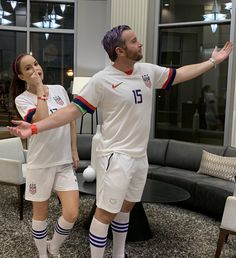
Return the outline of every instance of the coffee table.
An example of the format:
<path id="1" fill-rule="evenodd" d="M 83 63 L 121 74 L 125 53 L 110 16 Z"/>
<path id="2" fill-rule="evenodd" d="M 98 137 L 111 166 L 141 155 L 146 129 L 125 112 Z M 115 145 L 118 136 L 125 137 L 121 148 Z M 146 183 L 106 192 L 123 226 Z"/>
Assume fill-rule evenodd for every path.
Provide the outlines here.
<path id="1" fill-rule="evenodd" d="M 180 202 L 186 200 L 190 198 L 190 194 L 184 189 L 171 184 L 160 181 L 153 179 L 148 178 L 145 185 L 144 191 L 142 197 L 141 202 L 136 203 L 130 215 L 130 219 L 129 228 L 127 236 L 127 241 L 142 241 L 150 239 L 153 235 L 151 231 L 145 211 L 142 203 L 171 203 Z M 92 182 L 86 182 L 83 177 L 82 173 L 77 173 L 77 176 L 79 187 L 80 192 L 85 194 L 96 195 L 96 181 Z M 86 228 L 89 228 L 92 218 L 96 208 L 95 202 L 89 216 L 89 217 L 86 223 Z M 109 235 L 111 236 L 111 232 Z"/>

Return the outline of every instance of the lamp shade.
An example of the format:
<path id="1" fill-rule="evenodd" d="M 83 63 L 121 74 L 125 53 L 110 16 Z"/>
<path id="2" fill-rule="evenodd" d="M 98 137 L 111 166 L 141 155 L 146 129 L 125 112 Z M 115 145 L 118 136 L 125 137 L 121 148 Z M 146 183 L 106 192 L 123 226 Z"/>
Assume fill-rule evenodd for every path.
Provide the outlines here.
<path id="1" fill-rule="evenodd" d="M 73 84 L 72 94 L 74 94 L 78 95 L 80 91 L 87 83 L 91 77 L 74 77 Z"/>

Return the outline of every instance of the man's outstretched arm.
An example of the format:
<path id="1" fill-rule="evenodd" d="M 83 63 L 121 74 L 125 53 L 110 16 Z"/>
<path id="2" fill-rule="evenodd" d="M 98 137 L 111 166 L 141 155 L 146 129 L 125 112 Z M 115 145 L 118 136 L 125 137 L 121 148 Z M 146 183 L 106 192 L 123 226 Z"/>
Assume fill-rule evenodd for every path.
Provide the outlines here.
<path id="1" fill-rule="evenodd" d="M 34 134 L 51 129 L 59 127 L 68 123 L 72 121 L 81 116 L 82 116 L 82 112 L 80 110 L 75 104 L 72 103 L 67 106 L 59 110 L 48 117 L 33 124 L 28 123 L 23 121 L 17 121 L 13 120 L 12 123 L 18 126 L 16 127 L 7 127 L 11 134 L 23 138 L 23 139 L 28 137 Z"/>
<path id="2" fill-rule="evenodd" d="M 226 43 L 223 48 L 219 50 L 218 50 L 216 46 L 213 52 L 210 59 L 201 63 L 189 65 L 184 66 L 177 69 L 176 70 L 176 76 L 174 80 L 173 84 L 177 84 L 186 81 L 190 80 L 206 72 L 222 62 L 226 59 L 227 59 L 233 48 L 233 44 L 230 42 L 226 42 Z"/>

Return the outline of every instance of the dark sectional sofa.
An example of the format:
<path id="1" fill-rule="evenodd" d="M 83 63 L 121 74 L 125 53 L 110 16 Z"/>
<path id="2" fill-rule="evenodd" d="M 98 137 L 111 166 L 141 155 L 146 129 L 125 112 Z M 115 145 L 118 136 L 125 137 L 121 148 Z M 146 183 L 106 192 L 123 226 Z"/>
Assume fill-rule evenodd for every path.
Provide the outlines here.
<path id="1" fill-rule="evenodd" d="M 185 189 L 191 194 L 191 198 L 178 204 L 184 207 L 192 209 L 220 219 L 223 213 L 226 197 L 233 194 L 235 182 L 224 180 L 219 178 L 197 173 L 198 169 L 199 169 L 203 150 L 222 156 L 236 157 L 236 148 L 231 147 L 210 145 L 194 143 L 165 139 L 150 139 L 148 145 L 147 151 L 149 162 L 149 166 L 148 177 L 154 179 L 170 183 Z M 88 134 L 78 134 L 78 150 L 80 158 L 80 166 L 77 172 L 82 172 L 90 163 L 90 159 L 92 135 Z"/>
<path id="2" fill-rule="evenodd" d="M 191 198 L 181 203 L 181 205 L 194 209 L 215 217 L 221 218 L 227 196 L 232 195 L 235 183 L 231 181 L 224 180 L 219 178 L 197 173 L 198 169 L 199 169 L 203 150 L 205 150 L 211 153 L 223 156 L 236 157 L 236 149 L 232 147 L 219 146 L 202 144 L 185 142 L 173 140 L 157 139 L 151 139 L 148 144 L 149 171 L 148 177 L 151 178 L 167 182 L 181 187 L 187 190 L 191 194 Z"/>

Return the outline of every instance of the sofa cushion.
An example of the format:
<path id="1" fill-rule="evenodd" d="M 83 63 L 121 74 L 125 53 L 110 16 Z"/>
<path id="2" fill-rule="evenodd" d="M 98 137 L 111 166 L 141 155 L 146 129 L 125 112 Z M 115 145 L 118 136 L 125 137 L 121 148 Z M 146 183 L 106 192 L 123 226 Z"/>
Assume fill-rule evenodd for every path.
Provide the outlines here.
<path id="1" fill-rule="evenodd" d="M 209 215 L 213 215 L 220 218 L 221 219 L 223 213 L 225 202 L 227 197 L 233 194 L 233 191 L 235 183 L 218 178 L 214 177 L 207 176 L 203 177 L 202 177 L 197 180 L 195 190 L 195 201 L 196 207 L 197 207 L 202 211 L 206 212 Z M 202 176 L 204 176 L 203 173 Z"/>
<path id="2" fill-rule="evenodd" d="M 155 174 L 157 169 L 161 168 L 162 167 L 164 166 L 152 164 L 149 164 L 147 177 L 149 178 L 153 178 L 153 174 Z"/>
<path id="3" fill-rule="evenodd" d="M 213 154 L 203 150 L 202 158 L 201 162 L 200 167 L 197 173 L 204 174 L 216 177 L 235 182 L 236 170 L 236 157 L 226 157 Z"/>
<path id="4" fill-rule="evenodd" d="M 149 164 L 152 164 L 165 165 L 165 160 L 166 152 L 169 140 L 165 139 L 160 139 L 154 138 L 156 139 L 150 139 L 148 143 L 147 149 L 147 153 Z"/>
<path id="5" fill-rule="evenodd" d="M 77 134 L 77 148 L 80 160 L 90 160 L 91 158 L 91 149 L 92 139 L 93 135 L 91 134 Z"/>
<path id="6" fill-rule="evenodd" d="M 224 156 L 229 157 L 236 157 L 236 148 L 229 146 L 227 147 L 226 148 L 224 155 Z"/>
<path id="7" fill-rule="evenodd" d="M 187 170 L 171 167 L 161 167 L 156 169 L 152 169 L 152 174 L 151 178 L 154 179 L 162 181 L 181 187 L 189 192 L 191 196 L 188 200 L 184 201 L 184 204 L 194 207 L 195 190 L 195 186 L 198 178 L 204 177 L 204 175 L 200 175 L 195 172 Z"/>
<path id="8" fill-rule="evenodd" d="M 223 155 L 225 151 L 226 147 L 222 146 L 218 146 L 212 145 L 202 144 L 186 142 L 174 140 L 170 140 L 168 146 L 166 156 L 166 166 L 169 166 L 194 171 L 198 171 L 200 165 L 202 154 L 202 150 L 205 150 L 212 153 L 219 155 Z"/>

